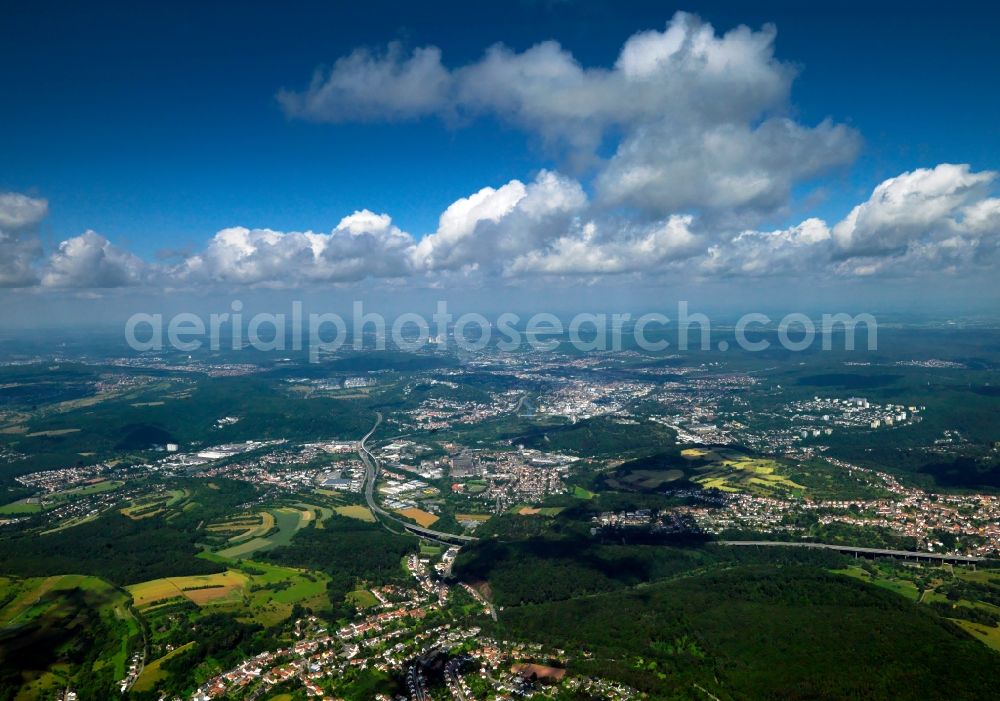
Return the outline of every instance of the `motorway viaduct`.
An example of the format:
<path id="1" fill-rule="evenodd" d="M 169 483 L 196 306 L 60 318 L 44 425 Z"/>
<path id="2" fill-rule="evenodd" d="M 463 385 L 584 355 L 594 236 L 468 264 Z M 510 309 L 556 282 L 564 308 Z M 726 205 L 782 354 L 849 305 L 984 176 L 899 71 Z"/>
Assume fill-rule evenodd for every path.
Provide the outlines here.
<path id="1" fill-rule="evenodd" d="M 374 494 L 379 462 L 366 446 L 366 442 L 375 432 L 383 420 L 382 414 L 377 411 L 377 418 L 373 428 L 358 442 L 358 452 L 365 466 L 366 472 L 364 488 L 364 494 L 368 507 L 376 517 L 386 521 L 390 521 L 421 537 L 447 545 L 461 545 L 477 541 L 476 537 L 433 530 L 406 521 L 381 508 L 374 500 Z M 866 557 L 887 557 L 969 565 L 974 565 L 985 560 L 980 557 L 924 552 L 859 547 L 809 542 L 762 541 L 742 541 L 725 540 L 716 542 L 721 545 L 739 547 L 799 547 L 825 549 Z"/>
<path id="2" fill-rule="evenodd" d="M 786 547 L 800 547 L 832 550 L 870 558 L 885 557 L 904 559 L 924 560 L 930 562 L 944 562 L 955 564 L 975 565 L 986 560 L 980 557 L 915 551 L 908 551 L 837 545 L 809 542 L 759 541 L 735 541 L 723 540 L 716 543 L 727 546 Z"/>
<path id="3" fill-rule="evenodd" d="M 382 421 L 383 417 L 381 413 L 377 411 L 377 418 L 373 428 L 358 442 L 358 452 L 365 466 L 366 473 L 364 488 L 364 494 L 368 507 L 376 517 L 386 521 L 390 521 L 421 537 L 447 545 L 461 545 L 479 540 L 475 537 L 438 531 L 423 527 L 403 520 L 381 508 L 374 500 L 375 483 L 377 478 L 378 466 L 377 458 L 366 448 L 366 442 L 375 432 Z"/>

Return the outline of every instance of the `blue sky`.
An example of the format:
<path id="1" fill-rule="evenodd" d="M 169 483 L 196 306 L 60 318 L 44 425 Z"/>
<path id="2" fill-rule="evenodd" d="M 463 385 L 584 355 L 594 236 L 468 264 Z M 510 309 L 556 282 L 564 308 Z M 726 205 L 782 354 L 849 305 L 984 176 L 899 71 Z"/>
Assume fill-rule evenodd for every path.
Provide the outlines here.
<path id="1" fill-rule="evenodd" d="M 760 274 L 765 248 L 769 265 L 800 266 L 788 253 L 797 245 L 829 240 L 824 269 L 862 276 L 912 268 L 914 260 L 961 275 L 970 261 L 992 274 L 997 204 L 993 172 L 1000 164 L 1000 98 L 995 73 L 1000 57 L 994 31 L 1000 11 L 984 3 L 849 3 L 615 2 L 411 3 L 248 3 L 97 3 L 23 3 L 8 7 L 0 30 L 0 73 L 6 98 L 0 121 L 0 192 L 46 202 L 45 212 L 15 225 L 37 237 L 40 247 L 18 233 L 24 266 L 3 285 L 108 288 L 162 281 L 168 265 L 182 265 L 185 282 L 200 276 L 225 283 L 271 284 L 265 275 L 210 269 L 213 235 L 229 227 L 247 227 L 241 246 L 260 228 L 282 232 L 360 230 L 340 220 L 361 209 L 392 218 L 366 222 L 390 238 L 405 234 L 406 270 L 388 265 L 385 278 L 412 277 L 414 267 L 454 276 L 485 268 L 483 259 L 454 248 L 413 252 L 447 208 L 488 186 L 496 214 L 464 223 L 463 236 L 493 237 L 480 256 L 508 255 L 502 275 L 650 274 L 625 259 L 644 247 L 672 247 L 675 253 L 657 258 L 661 272 L 683 264 L 717 274 Z M 667 132 L 682 121 L 698 137 L 699 89 L 720 103 L 727 99 L 693 77 L 690 113 L 675 118 L 670 97 L 641 95 L 669 113 L 662 125 L 646 112 L 632 120 L 595 116 L 599 148 L 565 146 L 577 127 L 536 96 L 529 115 L 482 93 L 469 99 L 464 70 L 485 65 L 484 52 L 498 42 L 508 47 L 511 67 L 543 41 L 554 40 L 581 69 L 612 72 L 624 45 L 639 31 L 663 32 L 680 9 L 719 41 L 740 24 L 765 41 L 767 51 L 742 55 L 753 92 L 793 69 L 788 97 L 757 97 L 745 120 L 725 125 L 756 134 L 740 177 L 757 168 L 779 181 L 766 195 L 767 202 L 720 203 L 718 194 L 671 192 L 686 181 L 676 168 L 651 191 L 607 194 L 655 157 L 614 165 L 612 155 L 632 138 L 638 151 L 653 146 L 682 161 L 693 153 L 672 143 Z M 409 88 L 398 81 L 337 98 L 388 112 L 364 116 L 329 105 L 297 112 L 276 98 L 281 89 L 307 96 L 310 76 L 362 48 L 369 65 L 405 69 L 424 46 L 440 50 L 438 70 L 451 85 L 433 106 L 389 114 Z M 522 251 L 496 243 L 526 222 L 501 223 L 548 173 L 560 178 L 552 196 L 577 198 Z M 893 187 L 900 196 L 941 203 L 921 228 L 890 221 L 877 209 L 858 225 L 843 220 L 885 180 L 916 172 Z M 765 151 L 770 143 L 778 152 L 799 138 L 817 142 L 773 165 Z M 764 139 L 756 130 L 777 115 L 792 131 Z M 580 253 L 577 267 L 553 264 L 593 240 L 601 245 Z M 589 89 L 608 99 L 602 76 L 588 73 Z M 304 280 L 357 281 L 353 270 Z M 717 183 L 731 175 L 716 162 L 705 177 Z M 46 257 L 69 240 L 77 240 L 60 262 Z M 809 218 L 822 219 L 827 229 L 802 235 Z M 603 271 L 586 262 L 587 256 L 618 261 Z M 966 249 L 960 257 L 949 241 L 957 236 Z M 934 170 L 947 163 L 968 165 L 964 170 Z M 105 271 L 77 274 L 72 265 Z M 384 256 L 379 238 L 370 255 Z M 740 94 L 739 78 L 725 84 Z M 652 142 L 647 130 L 666 130 Z"/>
<path id="2" fill-rule="evenodd" d="M 989 3 L 955 3 L 944 12 L 938 3 L 721 3 L 521 2 L 492 6 L 476 3 L 301 3 L 286 9 L 268 1 L 233 4 L 127 3 L 70 4 L 20 3 L 7 7 L 0 33 L 0 67 L 8 100 L 0 132 L 0 189 L 36 193 L 50 200 L 49 227 L 57 238 L 93 228 L 147 256 L 162 248 L 194 246 L 219 229 L 233 225 L 326 230 L 357 207 L 390 212 L 402 227 L 417 234 L 432 231 L 444 206 L 478 188 L 524 177 L 552 160 L 527 135 L 487 122 L 448 130 L 435 118 L 393 125 L 320 125 L 287 120 L 273 97 L 280 87 L 302 87 L 312 71 L 357 47 L 399 39 L 414 47 L 432 43 L 442 48 L 446 65 L 475 61 L 490 44 L 501 41 L 518 50 L 554 37 L 587 65 L 610 65 L 625 39 L 637 30 L 661 28 L 677 8 L 694 11 L 723 31 L 743 22 L 754 28 L 771 21 L 778 26 L 777 56 L 804 68 L 793 89 L 793 104 L 802 121 L 812 123 L 829 116 L 859 128 L 866 143 L 861 157 L 837 179 L 820 211 L 837 217 L 881 179 L 902 171 L 943 162 L 966 162 L 980 168 L 995 166 L 1000 148 L 1000 98 L 995 73 L 999 58 Z"/>

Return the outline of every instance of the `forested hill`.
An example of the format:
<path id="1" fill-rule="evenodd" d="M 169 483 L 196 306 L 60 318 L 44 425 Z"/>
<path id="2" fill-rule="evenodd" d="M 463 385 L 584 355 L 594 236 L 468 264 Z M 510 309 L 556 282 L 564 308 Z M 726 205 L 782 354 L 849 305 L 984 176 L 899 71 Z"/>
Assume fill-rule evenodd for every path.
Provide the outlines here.
<path id="1" fill-rule="evenodd" d="M 463 555 L 459 575 L 488 585 L 495 601 L 503 605 L 496 632 L 503 637 L 536 641 L 569 651 L 571 672 L 617 679 L 656 698 L 707 698 L 699 686 L 722 699 L 886 699 L 997 699 L 1000 688 L 1000 656 L 927 607 L 917 605 L 893 593 L 829 571 L 840 556 L 779 550 L 773 553 L 739 553 L 722 548 L 606 547 L 556 552 L 556 542 L 512 544 L 482 543 Z M 630 577 L 611 576 L 616 564 L 626 563 L 659 581 L 635 584 Z M 536 587 L 540 578 L 556 580 Z"/>
<path id="2" fill-rule="evenodd" d="M 840 699 L 903 700 L 996 698 L 1000 690 L 1000 657 L 944 619 L 895 595 L 842 577 L 809 568 L 771 569 L 744 567 L 717 574 L 698 576 L 652 586 L 543 604 L 507 608 L 500 619 L 505 632 L 570 650 L 587 651 L 591 657 L 578 657 L 569 665 L 580 673 L 617 678 L 657 698 L 705 698 L 695 685 L 702 685 L 720 698 L 773 700 Z"/>

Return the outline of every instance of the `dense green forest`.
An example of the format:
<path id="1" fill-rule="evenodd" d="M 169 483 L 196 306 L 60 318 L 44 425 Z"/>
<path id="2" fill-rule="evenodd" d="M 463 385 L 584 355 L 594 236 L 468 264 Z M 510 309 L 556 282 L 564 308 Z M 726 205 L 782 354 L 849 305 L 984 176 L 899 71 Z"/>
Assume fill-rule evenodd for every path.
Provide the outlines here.
<path id="1" fill-rule="evenodd" d="M 710 557 L 698 549 L 677 549 L 657 545 L 641 546 L 604 545 L 585 538 L 570 537 L 564 538 L 539 537 L 505 544 L 494 540 L 484 541 L 462 551 L 454 567 L 456 575 L 468 581 L 488 581 L 498 604 L 507 606 L 564 599 L 582 595 L 608 591 L 674 575 L 694 569 L 711 561 Z"/>
<path id="2" fill-rule="evenodd" d="M 213 573 L 225 570 L 224 566 L 195 556 L 202 550 L 196 544 L 204 535 L 198 530 L 198 525 L 229 514 L 239 505 L 251 499 L 258 494 L 254 486 L 245 482 L 217 479 L 208 484 L 205 480 L 184 480 L 177 483 L 191 491 L 190 507 L 172 514 L 170 520 L 157 516 L 135 520 L 115 511 L 106 512 L 98 518 L 71 528 L 40 535 L 26 530 L 13 530 L 0 540 L 0 573 L 24 576 L 43 576 L 71 573 L 99 576 L 120 586 L 161 577 Z"/>
<path id="3" fill-rule="evenodd" d="M 40 536 L 34 534 L 0 539 L 0 573 L 24 576 L 44 576 L 72 573 L 100 576 L 116 584 L 123 585 L 162 577 L 217 572 L 224 570 L 224 566 L 195 557 L 199 551 L 195 544 L 198 534 L 165 523 L 158 518 L 134 521 L 116 512 L 111 512 L 95 520 L 67 530 Z"/>
<path id="4" fill-rule="evenodd" d="M 418 540 L 414 537 L 389 532 L 381 525 L 341 516 L 335 514 L 326 520 L 323 528 L 309 527 L 297 533 L 292 543 L 267 553 L 266 557 L 279 564 L 321 571 L 331 576 L 328 589 L 334 619 L 351 614 L 354 610 L 345 600 L 346 595 L 357 587 L 361 581 L 376 585 L 398 580 L 406 576 L 401 564 L 403 556 L 418 550 Z"/>
<path id="5" fill-rule="evenodd" d="M 512 437 L 513 442 L 535 449 L 576 454 L 584 454 L 590 457 L 633 455 L 640 456 L 663 450 L 667 446 L 673 446 L 676 433 L 661 424 L 648 421 L 637 423 L 625 423 L 617 421 L 612 417 L 601 416 L 570 424 L 548 427 L 534 427 L 529 432 Z"/>
<path id="6" fill-rule="evenodd" d="M 927 609 L 916 606 L 896 595 L 810 566 L 745 566 L 599 595 L 506 608 L 499 622 L 503 634 L 531 639 L 578 652 L 570 665 L 575 671 L 619 679 L 649 693 L 652 698 L 699 698 L 698 685 L 722 699 L 806 699 L 829 698 L 884 699 L 984 699 L 996 697 L 1000 657 Z"/>

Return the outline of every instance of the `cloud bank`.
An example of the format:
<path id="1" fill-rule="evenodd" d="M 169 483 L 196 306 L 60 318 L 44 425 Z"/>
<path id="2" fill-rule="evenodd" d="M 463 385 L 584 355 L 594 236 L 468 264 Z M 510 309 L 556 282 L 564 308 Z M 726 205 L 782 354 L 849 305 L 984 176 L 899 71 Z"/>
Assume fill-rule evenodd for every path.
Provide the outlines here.
<path id="1" fill-rule="evenodd" d="M 441 50 L 433 46 L 418 48 L 408 55 L 398 43 L 377 54 L 362 48 L 335 62 L 329 70 L 317 72 L 306 90 L 280 92 L 277 98 L 290 117 L 322 122 L 392 121 L 438 115 L 450 121 L 490 114 L 540 139 L 576 165 L 591 164 L 596 171 L 594 186 L 599 205 L 632 208 L 647 217 L 662 217 L 686 208 L 729 220 L 741 216 L 746 221 L 775 212 L 787 202 L 794 184 L 853 161 L 861 143 L 856 131 L 827 120 L 811 127 L 788 118 L 788 97 L 796 70 L 774 58 L 775 27 L 769 25 L 755 32 L 744 25 L 722 35 L 690 13 L 677 13 L 664 30 L 637 33 L 625 42 L 612 68 L 586 68 L 557 43 L 549 40 L 518 54 L 500 43 L 490 48 L 478 62 L 452 69 L 443 66 Z M 596 153 L 610 139 L 616 146 L 612 156 L 601 160 Z"/>
<path id="2" fill-rule="evenodd" d="M 992 274 L 998 261 L 1000 214 L 996 172 L 947 163 L 902 173 L 875 185 L 869 197 L 832 223 L 813 217 L 774 231 L 761 222 L 786 220 L 792 194 L 830 170 L 853 162 L 862 141 L 850 127 L 827 120 L 811 125 L 794 120 L 788 103 L 795 68 L 774 58 L 775 27 L 737 28 L 723 34 L 691 14 L 677 13 L 663 29 L 636 33 L 624 43 L 613 66 L 586 67 L 556 42 L 543 42 L 520 53 L 496 44 L 474 63 L 449 68 L 437 46 L 408 51 L 398 42 L 381 50 L 357 49 L 316 73 L 304 90 L 282 90 L 277 97 L 288 117 L 319 122 L 382 122 L 440 117 L 450 126 L 489 115 L 531 135 L 560 156 L 558 169 L 540 170 L 532 179 L 469 186 L 470 194 L 446 206 L 434 231 L 410 233 L 397 226 L 390 215 L 359 208 L 327 232 L 285 231 L 238 225 L 223 229 L 174 264 L 146 262 L 92 230 L 65 240 L 46 253 L 37 233 L 49 203 L 20 193 L 0 193 L 0 287 L 90 289 L 141 286 L 163 288 L 344 286 L 374 279 L 409 286 L 522 284 L 529 279 L 587 282 L 616 279 L 652 282 L 779 278 L 809 280 Z"/>
<path id="3" fill-rule="evenodd" d="M 216 233 L 202 252 L 189 257 L 179 266 L 164 272 L 165 276 L 175 283 L 229 283 L 245 285 L 291 286 L 296 284 L 353 282 L 369 277 L 380 278 L 408 276 L 412 271 L 410 256 L 413 246 L 412 237 L 392 225 L 390 216 L 363 210 L 346 217 L 328 234 L 310 232 L 281 232 L 268 229 L 228 228 Z"/>
<path id="4" fill-rule="evenodd" d="M 584 281 L 630 275 L 653 281 L 779 276 L 783 279 L 846 279 L 881 275 L 897 277 L 991 273 L 1000 260 L 1000 198 L 990 195 L 999 173 L 992 171 L 973 172 L 968 165 L 943 164 L 900 174 L 877 185 L 870 196 L 833 225 L 814 217 L 783 230 L 720 229 L 691 214 L 674 214 L 651 222 L 598 214 L 577 180 L 546 170 L 527 184 L 516 179 L 497 188 L 487 187 L 451 204 L 441 215 L 437 230 L 419 238 L 395 226 L 390 216 L 363 209 L 343 218 L 329 233 L 289 232 L 235 226 L 218 232 L 201 249 L 174 265 L 147 263 L 92 231 L 63 241 L 46 257 L 33 230 L 46 210 L 42 200 L 28 206 L 23 195 L 1 194 L 0 203 L 16 203 L 0 211 L 7 229 L 0 233 L 0 279 L 6 287 L 107 288 L 140 285 L 169 287 L 226 286 L 284 287 L 352 284 L 368 279 L 395 280 L 418 285 L 443 285 L 460 280 L 483 283 L 557 278 Z"/>

